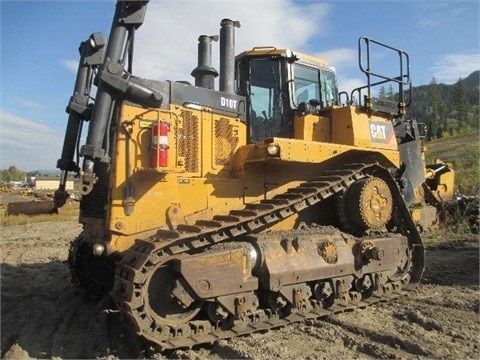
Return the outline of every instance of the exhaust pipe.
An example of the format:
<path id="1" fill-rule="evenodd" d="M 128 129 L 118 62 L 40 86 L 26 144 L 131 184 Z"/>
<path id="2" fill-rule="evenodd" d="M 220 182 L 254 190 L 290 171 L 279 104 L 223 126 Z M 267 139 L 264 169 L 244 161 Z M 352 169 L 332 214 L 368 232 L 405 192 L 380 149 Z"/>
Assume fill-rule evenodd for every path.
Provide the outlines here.
<path id="1" fill-rule="evenodd" d="M 195 86 L 210 89 L 214 89 L 214 79 L 219 75 L 215 68 L 212 67 L 212 41 L 218 41 L 219 38 L 218 35 L 210 36 L 205 35 L 201 35 L 198 39 L 198 66 L 193 70 L 191 74 L 195 79 Z"/>
<path id="2" fill-rule="evenodd" d="M 235 62 L 235 27 L 241 28 L 240 22 L 228 19 L 224 19 L 221 21 L 220 38 L 220 68 L 219 89 L 220 91 L 233 94 L 234 92 Z"/>

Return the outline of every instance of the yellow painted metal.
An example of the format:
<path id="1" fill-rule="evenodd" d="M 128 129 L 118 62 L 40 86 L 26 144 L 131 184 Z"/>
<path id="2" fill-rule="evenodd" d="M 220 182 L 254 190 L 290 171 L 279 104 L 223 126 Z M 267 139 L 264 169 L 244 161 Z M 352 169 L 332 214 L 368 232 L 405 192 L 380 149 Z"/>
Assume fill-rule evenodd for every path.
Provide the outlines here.
<path id="1" fill-rule="evenodd" d="M 448 167 L 449 171 L 433 177 L 437 178 L 436 183 L 436 189 L 432 192 L 438 200 L 442 202 L 449 201 L 453 199 L 454 195 L 455 173 L 452 163 L 446 163 L 439 159 L 435 159 L 435 164 L 439 164 L 443 165 L 444 164 Z M 426 173 L 426 178 L 429 178 L 429 172 Z"/>
<path id="2" fill-rule="evenodd" d="M 311 141 L 305 141 L 296 139 L 272 138 L 268 142 L 248 145 L 242 149 L 242 157 L 235 158 L 236 163 L 234 167 L 237 169 L 241 169 L 241 162 L 248 163 L 252 163 L 268 161 L 273 161 L 277 159 L 285 161 L 316 164 L 321 163 L 341 155 L 346 155 L 351 152 L 363 152 L 366 154 L 379 154 L 378 149 L 348 145 Z M 400 161 L 398 150 L 382 150 L 377 160 L 382 164 L 399 167 Z M 272 157 L 268 156 L 266 149 L 269 144 L 277 144 L 280 148 L 280 154 L 279 158 Z"/>
<path id="3" fill-rule="evenodd" d="M 455 173 L 452 167 L 450 172 L 445 173 L 440 175 L 439 179 L 439 183 L 438 187 L 436 191 L 434 191 L 434 195 L 436 196 L 439 201 L 448 201 L 453 199 L 454 195 L 454 187 Z"/>
<path id="4" fill-rule="evenodd" d="M 339 151 L 343 151 L 348 148 L 341 147 L 342 150 L 338 150 L 335 144 L 344 145 L 350 145 L 362 150 L 370 151 L 374 150 L 378 152 L 378 150 L 391 160 L 394 164 L 398 164 L 398 148 L 390 117 L 378 115 L 373 113 L 369 114 L 364 112 L 359 111 L 356 107 L 351 106 L 347 107 L 339 107 L 335 106 L 322 112 L 323 116 L 315 115 L 296 116 L 294 124 L 294 139 L 328 143 L 328 145 L 321 145 L 326 149 L 331 151 L 328 156 L 336 155 Z M 325 161 L 324 157 L 319 161 Z"/>
<path id="5" fill-rule="evenodd" d="M 320 116 L 314 115 L 310 115 L 300 116 L 296 115 L 294 121 L 294 138 L 297 139 L 310 141 L 331 142 L 331 120 L 327 117 Z"/>
<path id="6" fill-rule="evenodd" d="M 323 112 L 321 116 L 315 115 L 295 116 L 294 139 L 274 138 L 259 143 L 247 144 L 247 125 L 238 119 L 214 113 L 208 108 L 194 109 L 173 105 L 168 109 L 143 109 L 124 104 L 119 118 L 117 138 L 114 147 L 111 174 L 111 204 L 108 210 L 108 225 L 111 235 L 110 244 L 114 250 L 122 251 L 131 246 L 136 238 L 153 234 L 159 228 L 173 228 L 180 223 L 194 224 L 196 220 L 210 219 L 217 214 L 227 214 L 230 210 L 243 208 L 245 203 L 255 202 L 275 196 L 321 172 L 326 163 L 351 161 L 360 158 L 373 158 L 386 167 L 400 167 L 400 162 L 396 142 L 392 143 L 387 139 L 375 139 L 374 134 L 387 134 L 380 131 L 373 132 L 372 124 L 379 129 L 383 126 L 389 131 L 390 119 L 371 114 L 360 113 L 353 107 L 333 107 Z M 151 128 L 154 122 L 159 120 L 169 123 L 168 142 L 168 163 L 166 167 L 150 168 Z M 274 229 L 286 229 L 298 225 L 304 215 L 291 218 L 276 225 Z M 269 156 L 266 150 L 269 145 L 279 146 L 279 156 Z M 134 213 L 128 214 L 126 204 L 133 205 Z"/>
<path id="7" fill-rule="evenodd" d="M 168 110 L 155 109 L 150 111 L 124 104 L 121 111 L 117 138 L 114 151 L 113 167 L 111 171 L 111 203 L 108 222 L 111 233 L 111 247 L 120 251 L 128 248 L 139 235 L 149 234 L 160 228 L 168 228 L 184 219 L 188 222 L 195 220 L 195 214 L 200 214 L 199 218 L 207 213 L 224 213 L 229 206 L 242 207 L 242 186 L 239 181 L 225 181 L 230 171 L 230 159 L 239 146 L 246 143 L 246 125 L 238 119 L 214 114 L 207 108 L 199 110 L 189 109 L 179 106 L 173 106 Z M 166 121 L 170 127 L 168 135 L 168 167 L 150 168 L 151 127 L 154 121 Z M 128 216 L 124 206 L 125 196 L 130 186 L 134 203 L 134 212 Z M 125 153 L 130 148 L 129 155 Z"/>
<path id="8" fill-rule="evenodd" d="M 327 112 L 327 116 L 332 120 L 332 142 L 347 145 L 353 145 L 365 148 L 380 149 L 397 150 L 398 148 L 391 121 L 391 116 L 379 115 L 375 113 L 366 113 L 353 106 L 345 107 L 334 107 Z"/>
<path id="9" fill-rule="evenodd" d="M 412 218 L 412 220 L 416 223 L 420 222 L 421 218 L 422 218 L 421 214 L 421 210 L 419 209 L 414 209 L 410 211 Z"/>

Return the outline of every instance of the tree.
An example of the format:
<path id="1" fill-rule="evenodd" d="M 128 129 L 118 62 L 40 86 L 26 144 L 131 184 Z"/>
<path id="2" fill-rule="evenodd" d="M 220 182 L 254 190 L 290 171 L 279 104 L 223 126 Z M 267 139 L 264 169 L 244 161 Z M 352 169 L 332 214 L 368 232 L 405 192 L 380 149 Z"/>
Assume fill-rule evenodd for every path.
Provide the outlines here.
<path id="1" fill-rule="evenodd" d="M 379 90 L 379 98 L 381 99 L 385 99 L 386 97 L 386 91 L 384 86 L 382 85 Z"/>
<path id="2" fill-rule="evenodd" d="M 12 165 L 7 169 L 1 170 L 0 173 L 0 181 L 4 182 L 15 181 L 23 181 L 25 178 L 25 173 L 14 166 Z"/>
<path id="3" fill-rule="evenodd" d="M 395 99 L 395 95 L 392 84 L 390 82 L 388 89 L 387 94 L 386 92 L 386 97 L 391 100 L 394 100 Z"/>
<path id="4" fill-rule="evenodd" d="M 395 99 L 395 95 L 392 84 L 390 84 L 387 91 L 384 85 L 381 86 L 379 90 L 379 98 L 382 99 L 386 99 L 393 100 Z"/>
<path id="5" fill-rule="evenodd" d="M 457 119 L 458 129 L 468 126 L 467 122 L 469 111 L 469 105 L 467 97 L 467 87 L 464 81 L 460 77 L 455 85 L 453 91 L 453 98 L 454 102 L 453 107 Z"/>
<path id="6" fill-rule="evenodd" d="M 430 108 L 429 117 L 427 121 L 427 125 L 429 132 L 428 140 L 431 140 L 433 135 L 436 138 L 441 138 L 443 135 L 443 131 L 447 131 L 446 116 L 446 107 L 439 86 L 433 77 L 429 87 L 428 95 Z"/>

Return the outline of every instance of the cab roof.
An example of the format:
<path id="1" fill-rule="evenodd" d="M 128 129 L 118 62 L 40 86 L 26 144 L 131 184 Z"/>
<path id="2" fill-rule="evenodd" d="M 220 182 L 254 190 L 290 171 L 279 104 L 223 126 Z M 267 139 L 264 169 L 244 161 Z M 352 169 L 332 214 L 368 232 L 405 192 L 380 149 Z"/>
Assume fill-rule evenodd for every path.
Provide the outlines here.
<path id="1" fill-rule="evenodd" d="M 251 50 L 245 51 L 236 56 L 236 59 L 242 58 L 248 56 L 268 56 L 275 55 L 288 58 L 294 56 L 298 58 L 297 62 L 302 64 L 313 65 L 314 67 L 331 68 L 327 60 L 323 58 L 317 57 L 288 49 L 282 48 L 278 48 L 271 46 L 263 46 L 261 47 L 255 47 Z"/>

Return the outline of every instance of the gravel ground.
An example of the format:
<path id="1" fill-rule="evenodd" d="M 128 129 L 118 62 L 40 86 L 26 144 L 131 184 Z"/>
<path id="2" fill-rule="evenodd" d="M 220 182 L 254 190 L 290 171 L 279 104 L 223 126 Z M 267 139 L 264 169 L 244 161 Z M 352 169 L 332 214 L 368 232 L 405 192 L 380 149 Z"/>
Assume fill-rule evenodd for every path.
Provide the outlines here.
<path id="1" fill-rule="evenodd" d="M 332 316 L 319 320 L 311 320 L 268 332 L 227 340 L 197 349 L 160 354 L 146 350 L 144 342 L 129 332 L 107 296 L 99 301 L 90 299 L 71 285 L 69 273 L 65 262 L 70 241 L 82 230 L 76 222 L 47 222 L 0 228 L 1 250 L 1 356 L 6 359 L 51 358 L 57 359 L 86 358 L 119 359 L 143 358 L 234 359 L 243 358 L 266 359 L 338 359 L 405 358 L 428 359 L 449 358 L 453 359 L 480 358 L 479 275 L 479 241 L 473 238 L 441 241 L 428 247 L 426 270 L 423 283 L 408 296 L 387 304 L 380 304 L 364 309 Z"/>

